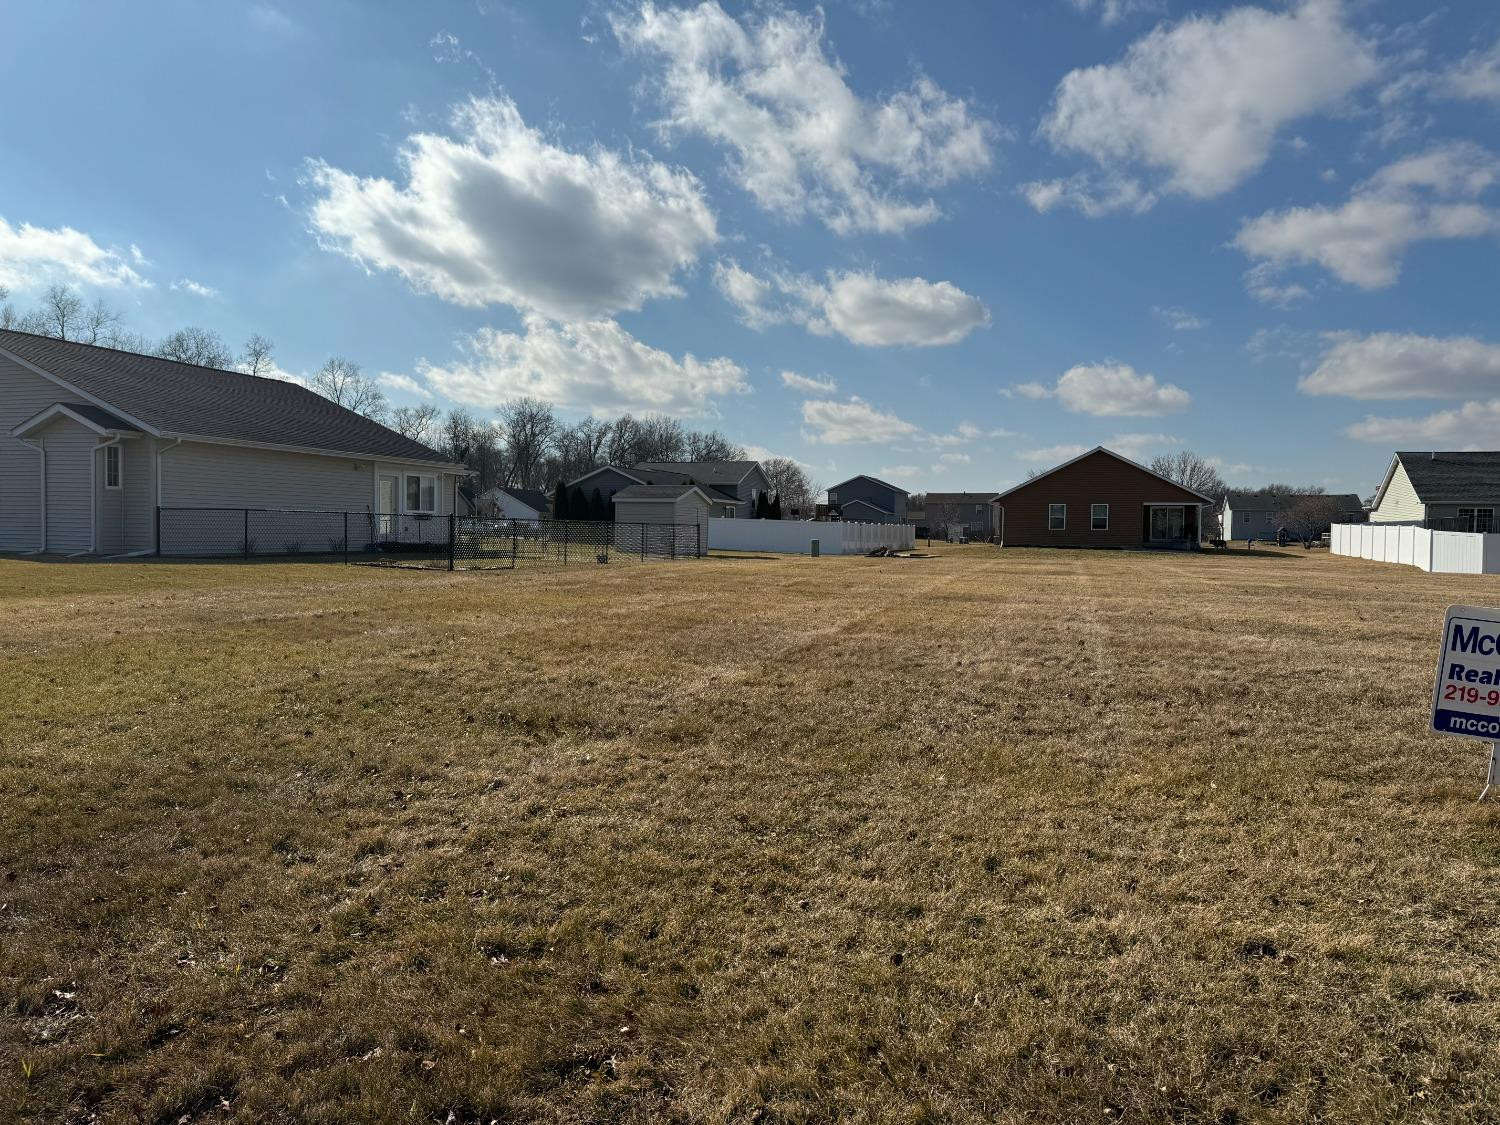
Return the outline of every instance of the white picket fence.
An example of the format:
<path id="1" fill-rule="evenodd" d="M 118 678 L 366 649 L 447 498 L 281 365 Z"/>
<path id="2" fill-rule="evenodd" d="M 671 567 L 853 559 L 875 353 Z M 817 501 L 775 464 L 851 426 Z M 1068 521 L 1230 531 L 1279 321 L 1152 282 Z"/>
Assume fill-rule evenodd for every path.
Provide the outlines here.
<path id="1" fill-rule="evenodd" d="M 1330 530 L 1330 546 L 1333 554 L 1414 566 L 1425 571 L 1439 573 L 1500 574 L 1500 534 L 1428 530 L 1416 525 L 1371 523 L 1367 524 L 1334 524 Z"/>
<path id="2" fill-rule="evenodd" d="M 749 551 L 809 554 L 812 540 L 819 540 L 821 554 L 862 554 L 881 546 L 905 550 L 913 548 L 915 528 L 911 525 L 851 522 L 784 521 L 711 518 L 708 522 L 708 545 L 710 550 Z"/>

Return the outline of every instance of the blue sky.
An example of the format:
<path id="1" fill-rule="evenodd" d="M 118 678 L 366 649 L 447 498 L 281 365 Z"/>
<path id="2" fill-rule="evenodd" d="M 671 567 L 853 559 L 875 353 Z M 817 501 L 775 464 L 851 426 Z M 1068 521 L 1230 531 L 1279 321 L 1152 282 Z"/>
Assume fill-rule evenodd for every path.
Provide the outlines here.
<path id="1" fill-rule="evenodd" d="M 659 409 L 808 465 L 825 484 L 867 470 L 917 489 L 995 489 L 1101 441 L 1141 460 L 1185 445 L 1217 460 L 1231 484 L 1286 480 L 1372 492 L 1393 448 L 1494 448 L 1500 429 L 1500 6 L 1476 0 L 1431 9 L 1383 0 L 1191 5 L 1169 0 L 1037 0 L 1024 4 L 832 0 L 824 6 L 580 2 L 91 4 L 57 1 L 8 8 L 8 39 L 25 45 L 0 73 L 6 121 L 0 135 L 0 276 L 19 308 L 56 280 L 78 285 L 125 311 L 130 329 L 155 337 L 188 323 L 215 328 L 235 345 L 253 331 L 271 337 L 281 369 L 298 377 L 339 353 L 381 376 L 393 401 L 489 408 L 515 393 L 553 398 L 566 415 Z"/>

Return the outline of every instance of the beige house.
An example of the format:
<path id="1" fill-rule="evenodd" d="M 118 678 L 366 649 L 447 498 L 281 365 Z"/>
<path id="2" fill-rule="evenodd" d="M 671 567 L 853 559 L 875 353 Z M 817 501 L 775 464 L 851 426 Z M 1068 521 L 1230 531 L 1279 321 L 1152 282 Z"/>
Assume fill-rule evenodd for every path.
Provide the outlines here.
<path id="1" fill-rule="evenodd" d="M 152 553 L 161 548 L 159 511 L 183 509 L 327 511 L 369 513 L 378 525 L 452 512 L 457 484 L 467 471 L 441 454 L 294 383 L 0 329 L 0 551 L 102 556 Z M 209 537 L 241 537 L 236 521 L 203 519 Z"/>
<path id="2" fill-rule="evenodd" d="M 1487 532 L 1500 530 L 1495 514 L 1500 508 L 1500 452 L 1489 451 L 1427 452 L 1396 452 L 1383 479 L 1369 515 L 1370 523 L 1407 523 L 1436 529 Z"/>

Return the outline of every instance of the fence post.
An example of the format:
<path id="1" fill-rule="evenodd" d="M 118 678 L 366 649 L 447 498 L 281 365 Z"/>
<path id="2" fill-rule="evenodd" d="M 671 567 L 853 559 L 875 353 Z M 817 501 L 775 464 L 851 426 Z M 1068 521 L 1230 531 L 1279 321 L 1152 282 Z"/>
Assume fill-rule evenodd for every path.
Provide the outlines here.
<path id="1" fill-rule="evenodd" d="M 673 561 L 677 557 L 676 550 L 676 542 L 675 525 L 672 533 L 669 537 L 669 556 Z"/>
<path id="2" fill-rule="evenodd" d="M 700 522 L 695 522 L 696 557 L 703 557 L 703 545 L 702 540 L 704 525 Z"/>
<path id="3" fill-rule="evenodd" d="M 447 569 L 452 572 L 455 568 L 455 543 L 456 517 L 455 513 L 450 512 L 448 519 Z"/>
<path id="4" fill-rule="evenodd" d="M 568 561 L 568 555 L 570 532 L 570 521 L 564 521 L 563 526 L 563 560 L 566 565 Z"/>
<path id="5" fill-rule="evenodd" d="M 519 539 L 518 532 L 518 525 L 516 521 L 512 519 L 512 537 L 513 541 L 512 548 L 512 569 L 515 569 L 518 561 L 518 543 Z"/>
<path id="6" fill-rule="evenodd" d="M 243 554 L 245 559 L 250 558 L 249 518 L 250 516 L 250 511 L 247 507 L 243 513 Z"/>
<path id="7" fill-rule="evenodd" d="M 344 562 L 346 566 L 349 564 L 349 524 L 348 517 L 349 513 L 346 510 L 343 514 L 343 550 Z"/>
<path id="8" fill-rule="evenodd" d="M 640 525 L 641 545 L 641 558 L 643 562 L 647 560 L 648 547 L 647 540 L 646 524 L 644 522 Z"/>
<path id="9" fill-rule="evenodd" d="M 155 508 L 155 538 L 156 556 L 161 558 L 162 554 L 161 525 L 161 508 L 158 504 Z"/>

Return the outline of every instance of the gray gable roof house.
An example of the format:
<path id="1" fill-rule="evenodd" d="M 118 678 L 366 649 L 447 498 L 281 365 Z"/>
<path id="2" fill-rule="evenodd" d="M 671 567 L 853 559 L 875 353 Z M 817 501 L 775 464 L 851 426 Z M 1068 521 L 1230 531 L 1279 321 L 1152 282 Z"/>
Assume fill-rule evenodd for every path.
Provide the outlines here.
<path id="1" fill-rule="evenodd" d="M 451 513 L 457 487 L 467 470 L 440 453 L 294 383 L 8 330 L 0 330 L 0 550 L 76 554 L 142 554 L 157 550 L 157 508 L 250 508 L 416 514 Z"/>
<path id="2" fill-rule="evenodd" d="M 830 487 L 827 491 L 829 509 L 838 508 L 841 520 L 883 523 L 905 523 L 908 491 L 863 473 Z"/>
<path id="3" fill-rule="evenodd" d="M 482 514 L 504 519 L 521 520 L 547 519 L 551 508 L 551 498 L 539 489 L 495 486 L 476 498 L 476 507 Z"/>
<path id="4" fill-rule="evenodd" d="M 630 467 L 611 465 L 602 466 L 567 483 L 568 490 L 579 488 L 588 496 L 597 487 L 606 503 L 622 489 L 636 485 L 692 484 L 700 488 L 709 502 L 712 516 L 719 518 L 752 518 L 757 497 L 769 487 L 763 471 L 757 461 L 725 461 L 721 462 L 642 462 Z"/>
<path id="5" fill-rule="evenodd" d="M 1315 497 L 1332 501 L 1339 507 L 1339 522 L 1358 522 L 1364 519 L 1363 504 L 1355 494 L 1290 494 L 1262 491 L 1230 490 L 1220 506 L 1220 537 L 1232 540 L 1266 539 L 1275 536 L 1281 525 L 1281 515 L 1301 500 Z"/>
<path id="6" fill-rule="evenodd" d="M 1500 452 L 1490 451 L 1424 452 L 1396 451 L 1383 479 L 1369 517 L 1371 522 L 1420 524 L 1446 530 L 1495 531 L 1495 513 L 1500 507 Z"/>

